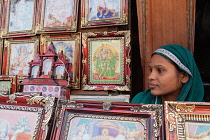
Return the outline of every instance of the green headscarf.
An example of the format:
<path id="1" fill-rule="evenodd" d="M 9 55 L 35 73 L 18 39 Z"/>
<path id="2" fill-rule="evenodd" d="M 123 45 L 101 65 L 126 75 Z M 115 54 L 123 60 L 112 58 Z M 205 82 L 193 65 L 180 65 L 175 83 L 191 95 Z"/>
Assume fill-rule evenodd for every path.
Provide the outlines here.
<path id="1" fill-rule="evenodd" d="M 175 101 L 188 101 L 199 102 L 203 101 L 204 93 L 204 89 L 201 77 L 196 64 L 193 56 L 191 52 L 187 49 L 186 48 L 179 45 L 176 45 L 172 44 L 170 45 L 166 45 L 161 47 L 154 52 L 153 52 L 152 56 L 154 54 L 158 54 L 163 56 L 171 60 L 182 70 L 186 72 L 190 75 L 190 78 L 188 82 L 184 84 L 179 95 L 176 99 Z M 159 97 L 157 97 L 151 94 L 150 89 L 148 89 L 143 92 L 138 93 L 132 100 L 131 103 L 153 104 L 155 103 L 160 104 L 161 102 L 161 98 Z"/>

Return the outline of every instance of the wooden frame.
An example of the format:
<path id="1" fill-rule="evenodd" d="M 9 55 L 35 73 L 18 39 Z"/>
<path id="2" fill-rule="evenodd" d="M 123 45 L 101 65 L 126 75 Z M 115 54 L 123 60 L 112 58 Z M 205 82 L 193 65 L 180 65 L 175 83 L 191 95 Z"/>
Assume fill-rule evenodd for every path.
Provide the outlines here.
<path id="1" fill-rule="evenodd" d="M 21 139 L 20 137 L 28 139 L 35 140 L 46 139 L 49 128 L 49 121 L 53 112 L 53 108 L 55 100 L 55 98 L 53 97 L 34 96 L 17 96 L 14 94 L 12 94 L 8 96 L 2 95 L 0 93 L 0 112 L 1 114 L 0 118 L 1 130 L 5 130 L 1 133 L 5 134 L 3 139 L 15 139 L 19 137 L 19 139 Z"/>
<path id="2" fill-rule="evenodd" d="M 99 0 L 101 1 L 95 0 L 82 0 L 81 3 L 81 10 L 82 8 L 81 15 L 81 28 L 97 27 L 106 26 L 120 25 L 124 25 L 128 24 L 128 0 L 105 0 Z"/>
<path id="3" fill-rule="evenodd" d="M 3 75 L 16 75 L 24 77 L 26 77 L 28 76 L 29 64 L 28 64 L 35 56 L 39 50 L 39 38 L 37 37 L 24 37 L 22 38 L 17 38 L 5 39 L 4 44 L 4 50 L 3 55 L 4 53 L 3 64 Z"/>
<path id="4" fill-rule="evenodd" d="M 116 138 L 127 139 L 131 138 L 136 139 L 140 138 L 146 140 L 150 140 L 161 139 L 162 135 L 162 109 L 162 105 L 154 105 L 150 104 L 146 105 L 135 104 L 121 103 L 101 102 L 87 101 L 78 100 L 70 101 L 66 101 L 62 100 L 60 104 L 60 114 L 57 118 L 56 122 L 53 129 L 53 140 L 65 140 L 69 139 L 69 137 L 78 139 L 79 137 L 83 137 L 91 139 L 110 138 L 114 139 Z M 80 136 L 76 135 L 79 134 Z"/>
<path id="5" fill-rule="evenodd" d="M 0 75 L 0 92 L 6 92 L 7 95 L 12 94 L 17 91 L 17 76 L 2 75 Z"/>
<path id="6" fill-rule="evenodd" d="M 56 53 L 59 54 L 61 50 L 62 51 L 70 64 L 71 65 L 69 70 L 68 71 L 68 72 L 70 76 L 70 84 L 72 89 L 80 89 L 80 78 L 81 72 L 80 68 L 81 62 L 81 33 L 73 33 L 69 34 L 58 34 L 60 35 L 52 34 L 45 34 L 41 35 L 41 48 L 43 48 L 44 49 L 40 51 L 43 52 L 45 52 L 45 50 L 50 43 L 53 42 L 53 45 L 54 43 Z"/>
<path id="7" fill-rule="evenodd" d="M 3 10 L 2 35 L 2 37 L 11 37 L 24 36 L 28 36 L 35 35 L 35 28 L 37 20 L 36 14 L 37 12 L 37 4 L 38 0 L 21 0 L 17 1 L 11 0 L 6 0 L 5 2 L 4 0 Z"/>
<path id="8" fill-rule="evenodd" d="M 130 55 L 130 49 L 131 51 L 130 42 L 130 31 L 120 31 L 116 32 L 90 32 L 82 34 L 82 49 L 83 57 L 82 64 L 83 62 L 82 77 L 82 90 L 111 90 L 126 91 L 130 91 L 130 62 L 131 62 Z"/>
<path id="9" fill-rule="evenodd" d="M 103 95 L 105 96 L 99 95 L 101 96 L 95 95 L 88 95 L 90 96 L 84 95 L 70 95 L 70 100 L 80 100 L 93 101 L 108 102 L 119 102 L 117 103 L 121 102 L 128 103 L 130 102 L 130 95 L 128 94 L 124 94 L 122 95 Z"/>
<path id="10" fill-rule="evenodd" d="M 36 33 L 40 33 L 65 32 L 76 32 L 77 30 L 77 26 L 78 8 L 78 4 L 79 0 L 66 0 L 62 1 L 62 3 L 59 1 L 46 0 L 42 0 L 39 4 L 39 7 L 42 7 L 39 12 L 40 16 L 38 29 L 37 28 L 38 32 Z"/>
<path id="11" fill-rule="evenodd" d="M 3 57 L 3 46 L 4 42 L 3 39 L 0 39 L 0 56 L 1 54 L 0 59 L 0 74 L 2 74 L 2 67 L 3 59 L 2 61 Z"/>
<path id="12" fill-rule="evenodd" d="M 165 113 L 166 136 L 166 140 L 171 140 L 184 139 L 188 140 L 189 139 L 209 139 L 210 135 L 210 123 L 209 125 L 210 119 L 210 103 L 206 102 L 184 102 L 166 101 L 164 105 L 165 110 L 164 115 Z"/>

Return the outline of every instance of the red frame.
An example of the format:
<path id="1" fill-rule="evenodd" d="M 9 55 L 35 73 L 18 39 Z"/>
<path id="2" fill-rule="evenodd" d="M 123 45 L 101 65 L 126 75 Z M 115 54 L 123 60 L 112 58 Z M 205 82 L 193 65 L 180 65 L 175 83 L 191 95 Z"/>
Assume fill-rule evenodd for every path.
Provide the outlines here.
<path id="1" fill-rule="evenodd" d="M 130 66 L 131 59 L 130 58 L 130 53 L 131 49 L 130 42 L 130 31 L 119 31 L 117 32 L 91 32 L 83 33 L 82 36 L 82 49 L 83 57 L 82 61 L 83 65 L 82 74 L 82 89 L 85 90 L 106 90 L 125 91 L 130 91 L 130 77 L 131 73 Z M 99 40 L 115 40 L 115 39 L 120 41 L 123 40 L 121 45 L 119 45 L 120 49 L 122 49 L 121 55 L 124 57 L 118 62 L 123 65 L 121 74 L 123 73 L 123 75 L 121 78 L 123 79 L 122 82 L 116 83 L 118 82 L 114 83 L 114 82 L 110 84 L 105 83 L 99 84 L 94 83 L 90 83 L 90 76 L 92 76 L 90 73 L 90 67 L 91 69 L 90 63 L 94 63 L 92 62 L 90 62 L 90 42 L 92 41 Z M 100 48 L 102 47 L 97 47 Z"/>
<path id="2" fill-rule="evenodd" d="M 141 137 L 144 137 L 145 140 L 163 140 L 164 137 L 162 127 L 162 123 L 163 106 L 161 105 L 149 104 L 142 104 L 120 103 L 102 102 L 90 101 L 74 100 L 70 101 L 64 100 L 60 102 L 58 106 L 57 107 L 57 111 L 55 112 L 61 112 L 55 117 L 57 118 L 55 123 L 54 123 L 52 136 L 51 140 L 66 140 L 68 136 L 71 120 L 74 118 L 78 118 L 76 117 L 87 119 L 97 119 L 95 120 L 101 119 L 102 121 L 106 120 L 111 121 L 137 122 L 142 123 L 144 127 L 144 131 L 142 133 Z M 98 131 L 95 128 L 94 131 Z M 76 126 L 76 124 L 73 125 Z"/>
<path id="3" fill-rule="evenodd" d="M 79 32 L 77 33 L 71 33 L 53 34 L 42 34 L 41 37 L 41 44 L 40 48 L 41 48 L 40 52 L 43 53 L 45 52 L 48 45 L 52 41 L 55 46 L 56 49 L 56 44 L 63 43 L 68 43 L 72 41 L 75 45 L 73 45 L 72 52 L 72 57 L 69 58 L 70 53 L 68 56 L 68 52 L 63 51 L 67 59 L 68 58 L 72 61 L 69 61 L 70 65 L 68 72 L 70 76 L 70 81 L 71 89 L 80 89 L 81 65 L 81 33 Z M 64 45 L 63 48 L 64 50 L 66 49 Z M 56 53 L 58 53 L 57 51 Z"/>
<path id="4" fill-rule="evenodd" d="M 33 37 L 21 37 L 13 38 L 5 39 L 4 42 L 4 49 L 3 56 L 4 54 L 3 62 L 2 71 L 2 75 L 9 75 L 9 71 L 10 61 L 9 63 L 11 56 L 11 44 L 17 44 L 24 43 L 22 44 L 27 43 L 25 44 L 30 43 L 34 43 L 34 53 L 33 51 L 34 58 L 36 54 L 39 50 L 39 38 L 35 36 Z M 19 76 L 22 77 L 28 77 L 28 75 L 26 76 Z"/>
<path id="5" fill-rule="evenodd" d="M 36 31 L 37 19 L 37 8 L 38 0 L 34 0 L 34 13 L 33 17 L 32 26 L 31 30 L 22 30 L 9 32 L 9 23 L 10 11 L 11 1 L 13 0 L 3 0 L 3 4 L 2 9 L 3 7 L 2 22 L 2 37 L 4 38 L 13 37 L 30 36 L 35 35 L 36 33 L 35 29 Z"/>
<path id="6" fill-rule="evenodd" d="M 53 107 L 55 102 L 55 98 L 53 97 L 34 96 L 18 96 L 14 94 L 7 96 L 9 95 L 4 95 L 0 94 L 0 107 L 2 111 L 5 110 L 10 110 L 19 112 L 19 114 L 27 113 L 32 112 L 37 113 L 37 120 L 35 129 L 33 132 L 33 138 L 31 139 L 37 140 L 44 139 L 47 137 L 49 137 L 48 131 L 49 126 L 49 122 L 53 113 Z M 1 117 L 8 115 L 5 113 L 0 115 L 2 116 Z"/>
<path id="7" fill-rule="evenodd" d="M 68 26 L 58 26 L 48 27 L 44 27 L 44 18 L 46 9 L 45 7 L 47 6 L 46 3 L 47 0 L 40 0 L 39 3 L 39 7 L 41 7 L 38 12 L 39 18 L 38 17 L 38 22 L 39 26 L 37 28 L 37 33 L 53 33 L 70 32 L 76 32 L 77 28 L 78 11 L 78 6 L 79 0 L 72 0 L 74 1 L 73 4 L 74 8 L 72 12 L 72 16 L 70 20 L 71 20 L 70 24 L 72 25 Z"/>
<path id="8" fill-rule="evenodd" d="M 164 105 L 165 125 L 166 136 L 166 140 L 173 140 L 182 139 L 186 139 L 187 137 L 186 132 L 187 134 L 187 123 L 195 124 L 196 123 L 208 124 L 208 127 L 210 127 L 209 125 L 210 111 L 210 103 L 206 102 L 190 102 L 172 101 L 165 101 Z M 194 128 L 195 132 L 193 133 L 196 133 L 196 128 Z M 189 135 L 192 136 L 192 134 Z"/>
<path id="9" fill-rule="evenodd" d="M 120 6 L 118 15 L 119 14 L 120 15 L 119 17 L 115 17 L 103 18 L 96 20 L 88 20 L 90 13 L 89 9 L 90 11 L 89 1 L 91 0 L 81 0 L 81 28 L 101 27 L 104 26 L 122 25 L 127 25 L 128 23 L 128 4 L 129 4 L 128 0 L 120 0 L 121 4 L 114 4 L 111 6 L 116 5 Z M 102 9 L 101 5 L 98 5 L 97 9 L 98 11 L 101 7 Z M 111 4 L 109 3 L 108 3 L 109 5 Z M 108 9 L 111 10 L 113 9 Z M 105 8 L 104 6 L 103 8 Z"/>
<path id="10" fill-rule="evenodd" d="M 10 88 L 10 94 L 12 94 L 17 91 L 17 76 L 7 75 L 0 75 L 0 81 L 10 81 L 11 88 L 10 86 L 11 90 Z"/>

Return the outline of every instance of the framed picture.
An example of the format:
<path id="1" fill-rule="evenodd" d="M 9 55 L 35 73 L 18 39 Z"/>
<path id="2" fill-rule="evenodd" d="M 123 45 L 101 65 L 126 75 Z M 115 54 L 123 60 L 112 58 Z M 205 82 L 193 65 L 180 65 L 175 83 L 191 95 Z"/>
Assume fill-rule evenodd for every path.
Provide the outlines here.
<path id="1" fill-rule="evenodd" d="M 40 10 L 41 10 L 39 14 L 40 14 L 39 25 L 38 29 L 38 33 L 42 33 L 63 32 L 76 32 L 77 28 L 78 7 L 78 4 L 79 0 L 64 0 L 61 2 L 57 0 L 41 0 L 39 4 Z"/>
<path id="2" fill-rule="evenodd" d="M 4 11 L 3 13 L 2 32 L 2 37 L 9 37 L 24 36 L 28 36 L 35 35 L 35 27 L 37 22 L 36 19 L 36 15 L 37 11 L 36 9 L 38 0 L 6 0 L 5 2 L 4 0 L 3 11 Z"/>
<path id="3" fill-rule="evenodd" d="M 106 26 L 120 25 L 124 25 L 128 24 L 128 0 L 86 0 L 82 0 L 81 3 L 81 28 L 97 27 Z"/>
<path id="4" fill-rule="evenodd" d="M 33 96 L 35 97 L 23 96 L 17 96 L 14 94 L 12 94 L 8 96 L 2 95 L 0 95 L 0 114 L 1 112 L 0 121 L 1 139 L 28 139 L 33 140 L 44 139 L 47 137 L 49 128 L 49 121 L 51 118 L 53 112 L 53 108 L 55 100 L 55 98 L 53 97 Z"/>
<path id="5" fill-rule="evenodd" d="M 108 102 L 120 102 L 129 103 L 130 101 L 130 95 L 126 94 L 128 95 L 125 94 L 121 95 L 116 95 L 110 96 L 112 95 L 105 96 L 107 95 L 101 96 L 103 95 L 97 96 L 99 95 L 95 96 L 97 95 L 88 95 L 90 96 L 84 95 L 75 95 L 71 94 L 70 96 L 70 100 L 80 100 L 93 101 Z"/>
<path id="6" fill-rule="evenodd" d="M 210 103 L 206 102 L 184 102 L 166 101 L 164 106 L 165 110 L 164 115 L 165 113 L 166 136 L 166 140 L 175 140 L 179 139 L 192 140 L 199 139 L 206 140 L 210 138 Z"/>
<path id="7" fill-rule="evenodd" d="M 29 64 L 27 63 L 31 62 L 37 53 L 39 49 L 39 38 L 37 37 L 25 37 L 21 38 L 17 38 L 5 39 L 4 44 L 4 50 L 3 55 L 4 53 L 3 64 L 3 74 L 6 75 L 16 75 L 24 77 L 26 77 L 28 76 L 29 68 Z"/>
<path id="8" fill-rule="evenodd" d="M 41 52 L 45 52 L 45 50 L 50 43 L 52 42 L 54 45 L 55 50 L 58 55 L 62 50 L 63 52 L 63 53 L 70 64 L 68 71 L 68 73 L 70 77 L 70 84 L 72 89 L 80 89 L 80 78 L 81 72 L 80 68 L 81 62 L 81 33 L 70 33 L 66 34 L 58 34 L 60 35 L 52 34 L 45 34 L 41 35 L 41 48 L 42 48 Z M 61 70 L 62 73 L 62 67 L 58 66 L 60 67 L 56 67 L 56 70 Z"/>
<path id="9" fill-rule="evenodd" d="M 82 64 L 83 62 L 82 85 L 82 90 L 109 90 L 126 91 L 130 91 L 130 62 L 131 62 L 130 55 L 130 49 L 131 51 L 130 42 L 130 31 L 120 31 L 116 32 L 108 32 L 98 33 L 90 32 L 82 34 L 82 49 L 83 57 Z"/>
<path id="10" fill-rule="evenodd" d="M 3 7 L 4 3 L 3 5 L 4 1 L 2 0 L 0 0 L 0 18 L 1 16 L 0 21 L 0 32 L 1 34 L 2 26 L 2 19 L 3 11 Z"/>
<path id="11" fill-rule="evenodd" d="M 162 135 L 162 110 L 162 105 L 145 105 L 122 103 L 118 103 L 87 101 L 77 100 L 67 101 L 66 104 L 64 100 L 60 103 L 62 110 L 61 108 L 60 114 L 57 118 L 53 132 L 53 140 L 67 140 L 71 138 L 72 140 L 81 139 L 87 139 L 96 140 L 109 139 L 118 140 L 129 139 L 140 140 L 138 139 L 150 140 L 161 139 Z M 159 114 L 157 118 L 157 114 Z"/>
<path id="12" fill-rule="evenodd" d="M 2 75 L 0 75 L 0 92 L 5 92 L 8 94 L 6 95 L 12 94 L 17 91 L 17 76 Z"/>
<path id="13" fill-rule="evenodd" d="M 3 39 L 0 39 L 0 55 L 3 56 Z M 2 66 L 2 63 L 3 61 L 1 56 L 0 59 L 0 74 L 2 74 L 2 68 L 1 70 Z"/>

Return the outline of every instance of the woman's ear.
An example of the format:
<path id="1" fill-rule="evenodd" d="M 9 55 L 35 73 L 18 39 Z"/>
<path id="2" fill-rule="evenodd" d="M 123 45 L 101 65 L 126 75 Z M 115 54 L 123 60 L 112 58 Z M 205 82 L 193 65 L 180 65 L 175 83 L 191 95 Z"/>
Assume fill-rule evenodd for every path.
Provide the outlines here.
<path id="1" fill-rule="evenodd" d="M 182 72 L 181 75 L 181 81 L 183 84 L 188 82 L 189 78 L 190 78 L 189 74 L 185 73 L 187 72 Z"/>

